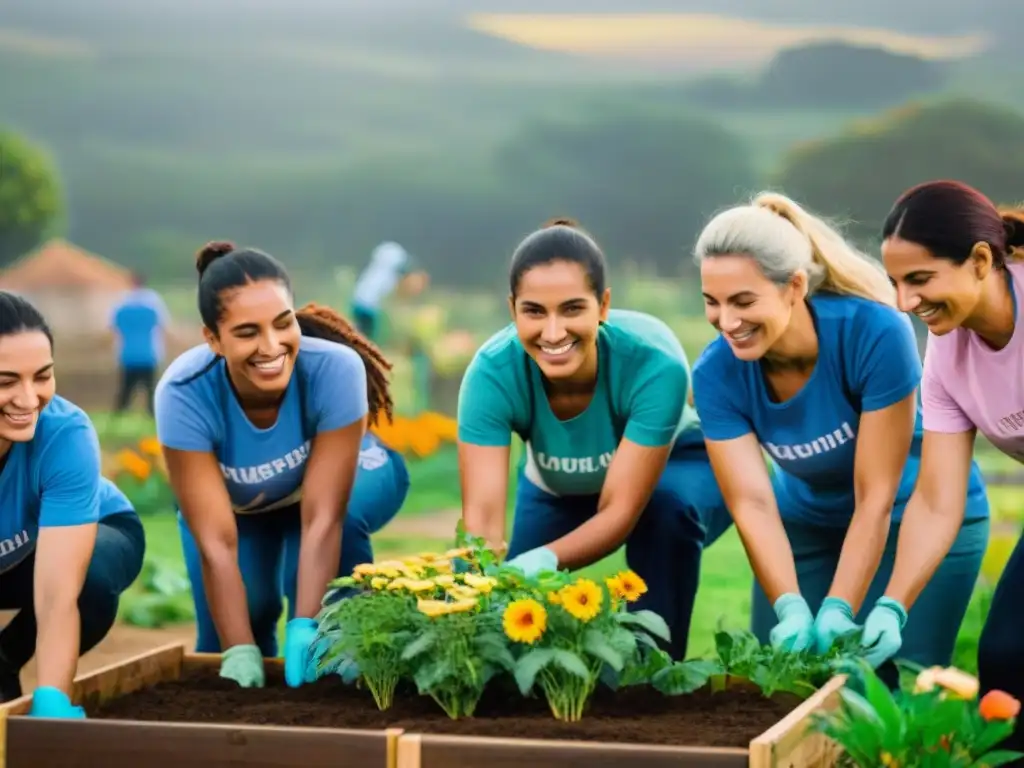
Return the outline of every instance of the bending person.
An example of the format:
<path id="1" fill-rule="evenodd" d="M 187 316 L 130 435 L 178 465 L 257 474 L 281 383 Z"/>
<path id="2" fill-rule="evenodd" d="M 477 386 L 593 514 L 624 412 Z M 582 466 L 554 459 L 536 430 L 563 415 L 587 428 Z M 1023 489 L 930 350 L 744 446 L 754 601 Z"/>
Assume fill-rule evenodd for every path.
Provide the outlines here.
<path id="1" fill-rule="evenodd" d="M 370 537 L 398 512 L 409 486 L 403 457 L 381 446 L 365 428 L 392 408 L 386 377 L 390 365 L 336 313 L 324 307 L 294 308 L 289 278 L 281 264 L 263 252 L 213 242 L 198 254 L 199 287 L 198 300 L 207 344 L 188 349 L 167 368 L 156 390 L 157 427 L 179 511 L 179 527 L 197 615 L 197 652 L 223 652 L 221 675 L 248 687 L 264 685 L 263 657 L 277 656 L 277 622 L 282 610 L 282 591 L 289 601 L 284 657 L 288 685 L 296 686 L 304 682 L 316 628 L 315 618 L 330 580 L 373 558 Z"/>
<path id="2" fill-rule="evenodd" d="M 23 298 L 0 291 L 0 499 L 0 609 L 18 612 L 0 632 L 0 700 L 9 701 L 22 695 L 18 673 L 35 655 L 37 685 L 33 694 L 32 715 L 53 718 L 82 718 L 85 713 L 68 699 L 80 656 L 96 646 L 108 634 L 116 619 L 120 597 L 141 572 L 145 547 L 144 531 L 132 504 L 114 484 L 101 476 L 100 444 L 91 421 L 80 408 L 56 394 L 52 335 L 42 315 Z"/>
<path id="3" fill-rule="evenodd" d="M 713 542 L 730 523 L 710 468 L 699 425 L 687 399 L 691 385 L 685 352 L 667 325 L 645 314 L 610 309 L 610 289 L 606 285 L 604 256 L 595 241 L 571 222 L 561 220 L 526 237 L 512 257 L 509 304 L 514 322 L 487 341 L 477 352 L 462 381 L 458 408 L 460 470 L 465 528 L 497 547 L 504 543 L 511 436 L 518 433 L 527 445 L 527 459 L 518 484 L 508 561 L 530 574 L 554 568 L 578 569 L 605 557 L 625 542 L 627 562 L 650 587 L 635 607 L 657 611 L 672 631 L 671 655 L 684 658 L 703 548 Z"/>
<path id="4" fill-rule="evenodd" d="M 908 617 L 900 605 L 882 595 L 892 569 L 902 513 L 917 478 L 921 460 L 921 419 L 916 395 L 922 367 L 910 321 L 896 309 L 893 288 L 880 268 L 847 245 L 839 234 L 783 196 L 768 194 L 716 216 L 700 235 L 694 253 L 700 265 L 707 318 L 720 333 L 694 366 L 694 391 L 713 466 L 756 575 L 751 622 L 756 636 L 780 648 L 828 650 L 836 638 L 854 631 L 871 605 L 905 627 L 905 656 L 924 665 L 948 664 L 988 540 L 988 506 L 979 469 L 968 462 L 962 475 L 970 512 L 933 584 Z M 761 448 L 770 454 L 774 471 L 770 475 Z"/>
<path id="5" fill-rule="evenodd" d="M 920 476 L 906 510 L 893 573 L 885 592 L 886 598 L 913 611 L 934 592 L 942 589 L 942 566 L 957 550 L 958 533 L 972 517 L 972 455 L 978 431 L 1007 456 L 1024 463 L 1024 318 L 1021 299 L 1024 295 L 1024 264 L 1014 259 L 1016 248 L 1024 248 L 1024 211 L 1001 214 L 981 192 L 958 182 L 938 181 L 915 187 L 899 198 L 884 223 L 882 253 L 887 271 L 896 284 L 900 308 L 917 315 L 929 329 L 922 384 L 924 435 Z M 1024 549 L 1019 540 L 997 585 L 979 644 L 978 670 L 982 691 L 1001 689 L 1024 699 L 1024 637 L 1016 604 L 1024 577 Z M 865 641 L 876 641 L 880 658 L 896 654 L 908 641 L 900 626 L 879 610 L 870 615 L 865 626 Z M 1004 749 L 1024 749 L 1024 734 L 1020 726 Z"/>

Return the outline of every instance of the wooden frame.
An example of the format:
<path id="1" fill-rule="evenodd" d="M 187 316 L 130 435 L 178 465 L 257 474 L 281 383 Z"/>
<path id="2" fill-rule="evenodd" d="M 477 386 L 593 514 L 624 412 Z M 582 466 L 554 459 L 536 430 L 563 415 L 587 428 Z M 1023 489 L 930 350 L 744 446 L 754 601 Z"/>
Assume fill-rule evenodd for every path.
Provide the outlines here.
<path id="1" fill-rule="evenodd" d="M 845 676 L 836 676 L 773 727 L 753 740 L 748 748 L 711 748 L 621 744 L 558 740 L 532 740 L 413 734 L 399 735 L 397 768 L 462 768 L 466 766 L 486 766 L 490 768 L 519 768 L 525 764 L 533 768 L 612 768 L 627 765 L 631 768 L 786 768 L 832 768 L 839 753 L 839 747 L 821 734 L 807 735 L 812 712 L 831 710 L 839 704 L 839 692 L 846 680 Z"/>
<path id="2" fill-rule="evenodd" d="M 397 741 L 401 729 L 365 730 L 101 720 L 55 720 L 25 717 L 31 708 L 31 695 L 0 705 L 0 768 L 96 768 L 100 766 L 167 768 L 223 768 L 239 766 L 262 768 L 394 768 L 397 760 Z M 190 669 L 220 664 L 219 654 L 188 654 L 183 644 L 169 644 L 76 679 L 71 699 L 78 704 L 96 704 L 163 681 L 176 679 Z M 267 659 L 266 664 L 282 664 L 279 659 Z"/>
<path id="3" fill-rule="evenodd" d="M 642 768 L 832 768 L 839 748 L 822 735 L 806 735 L 812 713 L 836 708 L 845 677 L 837 676 L 745 748 L 711 748 L 601 743 L 563 740 L 530 740 L 403 733 L 402 729 L 367 730 L 101 720 L 52 720 L 26 717 L 32 703 L 29 695 L 0 706 L 0 768 L 92 768 L 105 765 L 160 768 L 224 768 L 244 765 L 248 768 L 428 768 L 459 768 L 485 765 L 490 768 L 610 768 L 625 765 Z M 220 664 L 219 654 L 188 654 L 183 644 L 169 644 L 76 679 L 71 699 L 79 704 L 96 704 L 163 681 L 176 679 L 190 669 Z M 272 658 L 265 663 L 281 665 L 282 661 Z"/>

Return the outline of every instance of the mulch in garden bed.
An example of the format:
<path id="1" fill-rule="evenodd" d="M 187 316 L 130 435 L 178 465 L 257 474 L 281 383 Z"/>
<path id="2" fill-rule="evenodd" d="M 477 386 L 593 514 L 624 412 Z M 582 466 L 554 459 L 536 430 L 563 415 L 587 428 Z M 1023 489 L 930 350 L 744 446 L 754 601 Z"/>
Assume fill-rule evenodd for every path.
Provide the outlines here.
<path id="1" fill-rule="evenodd" d="M 379 712 L 369 692 L 346 684 L 334 675 L 292 690 L 285 685 L 280 670 L 267 670 L 267 687 L 247 690 L 218 677 L 216 669 L 189 671 L 179 680 L 161 683 L 87 709 L 89 718 L 151 721 L 372 729 L 401 728 L 407 732 L 540 739 L 558 739 L 693 746 L 744 747 L 791 711 L 797 702 L 793 697 L 767 698 L 751 690 L 730 690 L 713 694 L 705 690 L 671 698 L 646 687 L 632 687 L 616 692 L 600 686 L 580 722 L 567 724 L 554 719 L 542 698 L 524 698 L 515 690 L 492 685 L 484 694 L 473 718 L 451 721 L 431 698 L 417 695 L 415 690 L 398 690 L 392 708 Z"/>

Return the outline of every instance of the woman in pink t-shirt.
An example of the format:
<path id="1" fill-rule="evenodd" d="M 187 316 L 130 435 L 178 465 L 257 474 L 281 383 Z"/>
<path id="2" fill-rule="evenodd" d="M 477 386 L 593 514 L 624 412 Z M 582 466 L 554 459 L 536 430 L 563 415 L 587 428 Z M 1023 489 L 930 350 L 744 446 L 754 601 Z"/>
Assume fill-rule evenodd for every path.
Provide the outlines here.
<path id="1" fill-rule="evenodd" d="M 920 475 L 904 515 L 893 574 L 884 594 L 909 608 L 946 555 L 961 525 L 976 432 L 980 432 L 1003 452 L 1024 464 L 1024 334 L 1021 299 L 1024 295 L 1024 263 L 1015 260 L 1024 244 L 1024 212 L 1000 212 L 985 195 L 959 182 L 935 181 L 912 188 L 900 197 L 884 223 L 882 255 L 887 271 L 897 288 L 899 308 L 917 315 L 929 329 L 921 390 L 924 433 Z M 979 676 L 983 691 L 996 687 L 1024 699 L 1024 637 L 1016 603 L 1024 586 L 1024 548 L 1018 543 L 996 589 L 979 648 Z M 877 642 L 895 654 L 901 644 L 899 628 L 881 615 L 866 620 L 864 642 Z M 1024 746 L 1024 733 L 1017 733 L 1010 749 Z"/>

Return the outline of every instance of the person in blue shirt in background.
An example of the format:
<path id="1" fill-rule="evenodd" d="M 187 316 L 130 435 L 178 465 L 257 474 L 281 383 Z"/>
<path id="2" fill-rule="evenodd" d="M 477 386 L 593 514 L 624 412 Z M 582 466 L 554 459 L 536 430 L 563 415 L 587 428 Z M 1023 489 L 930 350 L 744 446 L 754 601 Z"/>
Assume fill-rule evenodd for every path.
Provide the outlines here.
<path id="1" fill-rule="evenodd" d="M 360 274 L 355 285 L 352 301 L 352 317 L 358 330 L 369 340 L 379 343 L 380 315 L 384 301 L 398 288 L 403 294 L 410 296 L 420 293 L 426 287 L 427 275 L 408 251 L 396 242 L 387 241 L 378 245 L 373 251 L 369 262 Z"/>
<path id="2" fill-rule="evenodd" d="M 142 274 L 133 274 L 134 288 L 126 294 L 112 312 L 110 326 L 116 338 L 120 377 L 114 412 L 121 413 L 126 410 L 136 389 L 141 388 L 145 395 L 148 411 L 153 415 L 153 399 L 158 369 L 164 357 L 165 335 L 169 322 L 169 313 L 160 294 L 146 286 Z"/>
<path id="3" fill-rule="evenodd" d="M 0 552 L 0 609 L 18 612 L 0 632 L 0 700 L 9 701 L 22 695 L 18 673 L 35 655 L 37 678 L 30 715 L 53 718 L 84 718 L 84 711 L 68 699 L 80 655 L 95 647 L 113 627 L 121 594 L 134 582 L 141 570 L 146 540 L 140 520 L 128 499 L 102 474 L 98 435 L 85 412 L 56 393 L 52 334 L 40 313 L 26 299 L 0 291 Z"/>
<path id="4" fill-rule="evenodd" d="M 949 664 L 987 543 L 989 506 L 979 468 L 972 464 L 965 521 L 950 552 L 910 612 L 882 594 L 893 569 L 900 519 L 916 480 L 921 459 L 922 424 L 916 391 L 923 370 L 909 319 L 895 307 L 895 293 L 882 269 L 847 245 L 840 234 L 781 194 L 762 194 L 750 204 L 722 212 L 707 225 L 696 244 L 707 317 L 721 335 L 704 350 L 694 368 L 695 403 L 706 437 L 711 461 L 756 576 L 752 610 L 752 630 L 763 641 L 782 648 L 827 650 L 835 639 L 863 626 L 862 644 L 876 666 L 903 646 L 903 657 L 927 666 Z M 770 455 L 775 470 L 770 476 L 761 447 Z"/>
<path id="5" fill-rule="evenodd" d="M 367 426 L 393 410 L 386 377 L 391 365 L 335 311 L 313 305 L 295 310 L 288 273 L 278 261 L 263 252 L 222 242 L 209 244 L 197 254 L 199 277 L 198 301 L 206 343 L 183 353 L 167 368 L 156 389 L 157 431 L 179 509 L 179 527 L 197 615 L 197 652 L 223 652 L 220 674 L 246 687 L 265 685 L 263 658 L 277 656 L 276 625 L 282 610 L 282 591 L 289 600 L 284 654 L 286 681 L 293 688 L 311 679 L 311 644 L 316 636 L 316 617 L 330 580 L 373 558 L 370 536 L 398 513 L 410 485 L 404 460 L 367 432 Z"/>

